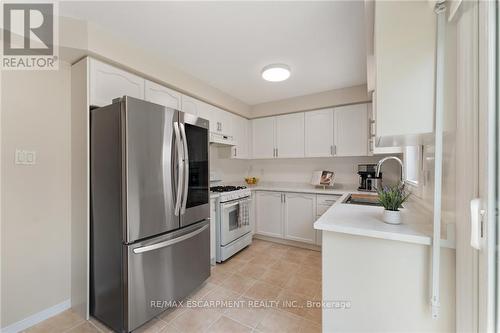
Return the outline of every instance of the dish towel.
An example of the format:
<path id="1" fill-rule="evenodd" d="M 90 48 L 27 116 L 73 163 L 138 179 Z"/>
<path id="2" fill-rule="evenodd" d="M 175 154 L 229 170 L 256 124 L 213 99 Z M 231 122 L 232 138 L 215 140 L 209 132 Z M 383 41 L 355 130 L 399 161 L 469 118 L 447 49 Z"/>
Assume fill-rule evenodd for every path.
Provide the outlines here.
<path id="1" fill-rule="evenodd" d="M 240 227 L 243 225 L 248 225 L 250 224 L 249 209 L 250 204 L 250 200 L 245 200 L 239 202 L 238 226 Z"/>

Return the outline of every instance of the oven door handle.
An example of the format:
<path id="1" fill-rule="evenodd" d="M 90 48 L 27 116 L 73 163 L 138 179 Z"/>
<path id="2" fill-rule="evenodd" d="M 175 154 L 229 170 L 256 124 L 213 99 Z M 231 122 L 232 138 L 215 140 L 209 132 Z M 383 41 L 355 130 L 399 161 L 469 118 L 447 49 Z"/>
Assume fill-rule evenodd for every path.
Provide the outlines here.
<path id="1" fill-rule="evenodd" d="M 237 201 L 228 203 L 223 203 L 221 204 L 223 209 L 226 208 L 230 208 L 234 206 L 238 205 L 245 202 L 250 202 L 253 200 L 249 198 L 245 199 L 237 199 Z"/>

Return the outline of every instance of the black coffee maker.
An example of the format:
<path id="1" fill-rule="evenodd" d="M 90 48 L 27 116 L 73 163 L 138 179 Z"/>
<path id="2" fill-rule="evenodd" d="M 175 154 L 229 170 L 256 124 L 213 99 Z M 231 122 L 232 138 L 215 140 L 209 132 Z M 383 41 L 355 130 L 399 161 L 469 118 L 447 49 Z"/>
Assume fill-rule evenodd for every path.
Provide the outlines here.
<path id="1" fill-rule="evenodd" d="M 361 191 L 375 192 L 380 185 L 382 180 L 382 173 L 379 174 L 379 177 L 376 177 L 376 172 L 377 164 L 358 164 L 358 175 L 360 176 L 360 180 L 358 190 Z"/>

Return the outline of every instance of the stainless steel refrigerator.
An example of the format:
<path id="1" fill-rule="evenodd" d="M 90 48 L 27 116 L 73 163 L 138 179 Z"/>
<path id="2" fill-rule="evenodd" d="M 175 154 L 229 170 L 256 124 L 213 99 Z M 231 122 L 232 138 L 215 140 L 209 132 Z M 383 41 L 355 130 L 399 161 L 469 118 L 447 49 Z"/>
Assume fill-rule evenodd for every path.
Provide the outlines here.
<path id="1" fill-rule="evenodd" d="M 159 105 L 125 96 L 116 100 L 111 105 L 91 110 L 91 261 L 90 265 L 91 283 L 90 310 L 92 315 L 119 333 L 132 331 L 163 311 L 170 301 L 181 300 L 210 276 L 209 193 L 209 124 L 207 120 Z"/>

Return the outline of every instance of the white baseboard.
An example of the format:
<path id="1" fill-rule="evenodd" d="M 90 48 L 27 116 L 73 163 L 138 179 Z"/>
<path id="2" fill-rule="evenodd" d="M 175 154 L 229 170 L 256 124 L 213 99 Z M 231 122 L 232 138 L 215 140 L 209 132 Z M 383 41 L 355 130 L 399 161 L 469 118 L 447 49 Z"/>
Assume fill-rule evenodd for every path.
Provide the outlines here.
<path id="1" fill-rule="evenodd" d="M 51 307 L 34 314 L 18 322 L 12 324 L 8 326 L 1 329 L 1 333 L 16 333 L 28 328 L 47 319 L 60 313 L 70 308 L 71 306 L 71 302 L 68 298 L 68 300 L 62 302 Z"/>

